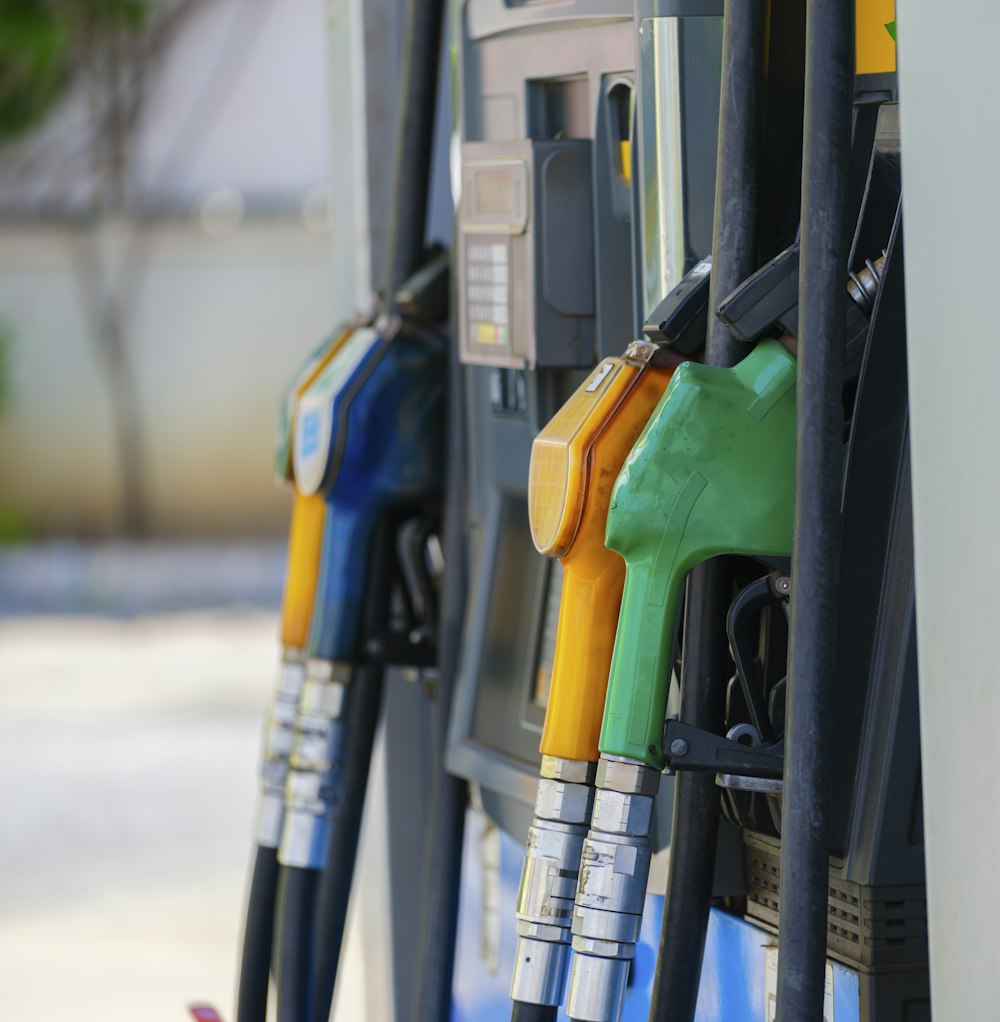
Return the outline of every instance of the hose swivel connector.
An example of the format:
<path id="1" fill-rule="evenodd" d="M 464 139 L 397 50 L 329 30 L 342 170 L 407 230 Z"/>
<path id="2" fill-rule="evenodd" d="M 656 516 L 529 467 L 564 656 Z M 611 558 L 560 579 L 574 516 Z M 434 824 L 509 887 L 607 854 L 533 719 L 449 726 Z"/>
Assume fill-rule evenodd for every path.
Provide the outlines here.
<path id="1" fill-rule="evenodd" d="M 344 739 L 344 707 L 350 675 L 349 665 L 311 658 L 307 663 L 285 790 L 285 817 L 278 857 L 283 865 L 306 869 L 320 869 L 324 866 L 333 816 L 338 805 L 341 782 L 341 764 Z"/>
<path id="2" fill-rule="evenodd" d="M 256 843 L 260 847 L 277 849 L 280 843 L 284 814 L 284 796 L 298 708 L 305 677 L 305 662 L 300 652 L 286 649 L 283 657 L 277 688 L 264 722 L 260 778 L 260 787 L 255 826 Z"/>
<path id="3" fill-rule="evenodd" d="M 593 805 L 594 763 L 544 756 L 536 799 L 534 819 L 529 831 L 517 902 L 518 942 L 511 988 L 511 999 L 541 1005 L 560 1005 L 563 999 L 570 947 L 572 914 L 582 847 Z"/>
<path id="4" fill-rule="evenodd" d="M 583 1022 L 616 1022 L 620 1019 L 630 963 L 639 936 L 651 857 L 649 838 L 653 802 L 659 783 L 659 771 L 637 761 L 602 756 L 598 767 L 596 793 L 591 828 L 584 842 L 572 924 L 573 961 L 569 983 L 568 1015 Z"/>

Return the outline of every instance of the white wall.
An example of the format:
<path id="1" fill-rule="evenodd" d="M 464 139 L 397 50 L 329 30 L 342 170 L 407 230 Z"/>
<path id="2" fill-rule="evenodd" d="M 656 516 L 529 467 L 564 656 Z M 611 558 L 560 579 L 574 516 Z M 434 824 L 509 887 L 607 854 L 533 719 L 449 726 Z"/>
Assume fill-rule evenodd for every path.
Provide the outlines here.
<path id="1" fill-rule="evenodd" d="M 144 452 L 143 481 L 151 531 L 161 534 L 261 533 L 285 528 L 289 497 L 272 483 L 272 462 L 278 402 L 298 364 L 332 327 L 330 237 L 308 231 L 297 218 L 246 221 L 225 238 L 206 235 L 195 220 L 156 226 L 132 298 L 135 307 L 128 319 L 128 347 L 136 373 Z M 34 226 L 0 231 L 0 313 L 15 335 L 9 356 L 10 397 L 0 416 L 0 504 L 22 513 L 43 533 L 108 533 L 120 526 L 120 480 L 106 378 L 102 373 L 73 257 L 72 229 Z M 108 226 L 100 236 L 108 267 L 114 267 L 125 229 Z"/>

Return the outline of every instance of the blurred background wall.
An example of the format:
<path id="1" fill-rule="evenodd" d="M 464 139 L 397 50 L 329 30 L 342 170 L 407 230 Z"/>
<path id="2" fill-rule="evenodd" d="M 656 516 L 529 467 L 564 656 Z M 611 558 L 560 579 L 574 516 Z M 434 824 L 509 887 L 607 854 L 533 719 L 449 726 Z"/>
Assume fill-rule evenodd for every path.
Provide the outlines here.
<path id="1" fill-rule="evenodd" d="M 0 353 L 4 380 L 0 412 L 0 531 L 30 535 L 266 535 L 285 529 L 289 498 L 272 484 L 271 458 L 278 400 L 301 359 L 357 301 L 358 281 L 339 286 L 334 269 L 334 223 L 329 182 L 332 123 L 330 41 L 345 35 L 331 26 L 344 12 L 314 0 L 167 0 L 150 5 L 138 30 L 107 32 L 79 48 L 67 87 L 33 130 L 0 144 Z"/>

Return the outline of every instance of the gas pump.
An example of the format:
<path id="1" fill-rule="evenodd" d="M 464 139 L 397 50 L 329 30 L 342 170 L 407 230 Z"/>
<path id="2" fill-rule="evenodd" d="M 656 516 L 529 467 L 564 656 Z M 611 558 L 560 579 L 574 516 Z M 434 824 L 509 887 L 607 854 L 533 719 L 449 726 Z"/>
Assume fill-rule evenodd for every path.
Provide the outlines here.
<path id="1" fill-rule="evenodd" d="M 648 342 L 636 341 L 621 357 L 603 360 L 534 441 L 529 476 L 529 511 L 533 540 L 539 552 L 560 559 L 563 574 L 553 666 L 541 745 L 542 761 L 534 818 L 528 837 L 518 900 L 518 944 L 511 987 L 516 1017 L 525 1015 L 525 1005 L 551 1006 L 551 1015 L 562 1001 L 568 963 L 572 904 L 582 843 L 590 819 L 598 736 L 612 652 L 616 614 L 624 581 L 624 562 L 603 544 L 612 481 L 670 379 L 671 370 L 650 364 L 656 349 Z"/>
<path id="2" fill-rule="evenodd" d="M 906 413 L 898 131 L 881 14 L 858 11 L 867 33 L 858 50 L 850 147 L 845 141 L 844 8 L 824 36 L 810 9 L 813 84 L 807 117 L 822 126 L 822 97 L 839 101 L 836 151 L 827 150 L 844 236 L 860 211 L 847 264 L 810 231 L 809 190 L 800 197 L 804 28 L 794 3 L 727 3 L 722 36 L 718 6 L 698 0 L 540 4 L 469 0 L 454 8 L 457 129 L 452 139 L 456 320 L 450 428 L 466 440 L 461 493 L 451 494 L 453 541 L 473 566 L 464 618 L 452 608 L 454 689 L 446 767 L 472 785 L 471 827 L 463 859 L 454 1020 L 507 1017 L 506 978 L 516 1020 L 553 1020 L 564 999 L 572 1020 L 602 1022 L 649 1015 L 651 1022 L 786 1022 L 815 1015 L 824 978 L 842 1021 L 882 1022 L 924 1009 L 926 978 Z M 300 396 L 293 456 L 300 536 L 324 534 L 310 633 L 290 675 L 302 688 L 284 815 L 278 976 L 281 1019 L 324 1020 L 336 967 L 383 664 L 400 660 L 386 612 L 435 600 L 395 580 L 398 538 L 420 554 L 424 510 L 438 499 L 441 481 L 424 454 L 439 447 L 444 352 L 433 336 L 386 319 L 352 332 Z M 419 999 L 421 1021 L 444 1018 L 450 935 L 421 949 L 433 973 Z M 446 862 L 459 857 L 464 787 L 454 785 L 440 817 L 450 819 Z M 422 869 L 443 916 L 452 910 L 445 867 Z M 815 196 L 829 190 L 815 138 L 805 150 Z M 836 38 L 836 65 L 824 80 L 816 56 Z M 811 368 L 819 350 L 825 384 L 819 403 Z M 834 505 L 842 499 L 844 542 L 836 542 Z M 665 825 L 661 793 L 675 800 L 670 834 Z M 504 923 L 516 889 L 517 939 Z M 293 684 L 281 702 L 286 739 Z M 833 800 L 821 792 L 828 754 Z M 659 957 L 649 935 L 662 914 Z M 647 338 L 613 357 L 642 328 Z M 793 505 L 799 508 L 793 564 Z"/>

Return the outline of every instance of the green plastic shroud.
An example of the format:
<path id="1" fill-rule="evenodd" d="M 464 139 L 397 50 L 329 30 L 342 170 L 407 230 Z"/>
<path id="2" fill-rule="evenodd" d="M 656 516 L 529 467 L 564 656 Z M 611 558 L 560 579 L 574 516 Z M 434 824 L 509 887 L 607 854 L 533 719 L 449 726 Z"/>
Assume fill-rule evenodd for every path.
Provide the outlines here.
<path id="1" fill-rule="evenodd" d="M 614 649 L 599 748 L 602 754 L 632 758 L 662 770 L 662 739 L 678 601 L 685 574 L 698 563 L 720 554 L 787 556 L 791 551 L 795 452 L 795 360 L 780 344 L 767 339 L 733 369 L 684 362 L 678 369 L 620 472 L 612 492 L 605 543 L 626 561 L 626 579 Z"/>

